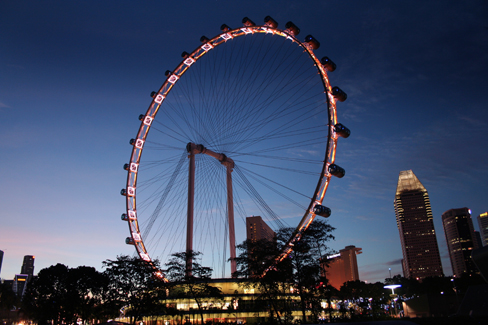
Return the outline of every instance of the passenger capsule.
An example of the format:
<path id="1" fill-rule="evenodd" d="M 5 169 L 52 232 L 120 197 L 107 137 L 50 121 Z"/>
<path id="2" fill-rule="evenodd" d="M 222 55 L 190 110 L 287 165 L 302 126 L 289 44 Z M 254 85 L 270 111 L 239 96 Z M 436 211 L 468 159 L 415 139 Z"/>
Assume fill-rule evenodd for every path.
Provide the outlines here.
<path id="1" fill-rule="evenodd" d="M 321 60 L 321 62 L 325 69 L 326 69 L 331 72 L 335 71 L 336 69 L 336 64 L 329 58 L 325 56 Z"/>
<path id="2" fill-rule="evenodd" d="M 341 178 L 345 176 L 345 169 L 335 164 L 330 164 L 328 168 L 329 173 L 336 177 Z"/>
<path id="3" fill-rule="evenodd" d="M 332 94 L 338 101 L 343 102 L 347 99 L 347 94 L 338 87 L 337 86 L 332 88 Z"/>
<path id="4" fill-rule="evenodd" d="M 331 215 L 331 209 L 322 205 L 315 205 L 313 209 L 313 213 L 320 216 L 327 218 Z"/>
<path id="5" fill-rule="evenodd" d="M 307 35 L 305 38 L 304 42 L 308 44 L 311 48 L 315 50 L 319 48 L 320 47 L 320 43 L 311 35 Z"/>
<path id="6" fill-rule="evenodd" d="M 220 28 L 223 32 L 227 32 L 228 31 L 232 29 L 228 26 L 229 25 L 224 24 L 222 24 Z"/>
<path id="7" fill-rule="evenodd" d="M 127 215 L 128 214 L 123 213 L 121 216 L 121 220 L 124 221 L 128 221 L 129 219 Z"/>
<path id="8" fill-rule="evenodd" d="M 205 43 L 207 43 L 211 40 L 205 36 L 203 36 L 200 38 L 200 42 Z"/>
<path id="9" fill-rule="evenodd" d="M 136 142 L 136 140 L 132 138 L 133 139 L 130 139 L 129 143 L 131 144 L 129 145 L 134 145 Z"/>
<path id="10" fill-rule="evenodd" d="M 185 59 L 189 57 L 190 55 L 188 52 L 184 51 L 183 53 L 182 51 L 181 57 Z"/>
<path id="11" fill-rule="evenodd" d="M 123 167 L 124 169 L 125 170 L 129 170 L 130 165 L 126 163 L 126 165 L 125 163 Z"/>
<path id="12" fill-rule="evenodd" d="M 350 136 L 351 131 L 346 127 L 340 123 L 336 123 L 338 124 L 334 125 L 334 129 L 335 133 L 344 138 L 346 138 Z"/>
<path id="13" fill-rule="evenodd" d="M 150 94 L 151 97 L 154 98 L 155 98 L 155 97 L 157 93 L 156 91 L 152 91 Z"/>
<path id="14" fill-rule="evenodd" d="M 121 195 L 126 196 L 127 194 L 127 193 L 126 189 L 122 189 L 120 192 Z"/>
<path id="15" fill-rule="evenodd" d="M 277 28 L 278 24 L 272 17 L 268 16 L 267 15 L 264 19 L 265 25 L 266 26 L 273 28 Z"/>
<path id="16" fill-rule="evenodd" d="M 131 237 L 127 237 L 125 241 L 126 243 L 126 244 L 130 245 L 134 245 L 134 242 L 132 238 Z"/>
<path id="17" fill-rule="evenodd" d="M 296 36 L 300 33 L 300 29 L 292 22 L 291 21 L 287 22 L 285 26 L 286 30 L 285 31 L 294 36 Z"/>
<path id="18" fill-rule="evenodd" d="M 251 20 L 247 17 L 244 17 L 242 21 L 242 22 L 245 27 L 249 27 L 257 25 Z"/>

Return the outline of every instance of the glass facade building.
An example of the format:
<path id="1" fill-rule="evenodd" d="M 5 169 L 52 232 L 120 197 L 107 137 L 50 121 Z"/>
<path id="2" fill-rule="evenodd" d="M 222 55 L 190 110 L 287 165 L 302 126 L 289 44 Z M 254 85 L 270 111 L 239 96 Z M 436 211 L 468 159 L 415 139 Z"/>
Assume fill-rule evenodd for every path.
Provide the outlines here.
<path id="1" fill-rule="evenodd" d="M 483 246 L 487 246 L 488 244 L 488 212 L 484 212 L 478 216 L 478 220 L 480 231 L 481 238 Z"/>
<path id="2" fill-rule="evenodd" d="M 472 224 L 471 214 L 468 208 L 462 208 L 458 209 L 450 209 L 442 214 L 442 220 L 452 268 L 454 276 L 459 277 L 465 273 L 469 274 L 478 273 L 477 269 L 471 257 L 472 250 L 477 249 L 478 245 L 475 239 L 473 223 Z"/>
<path id="3" fill-rule="evenodd" d="M 400 171 L 394 203 L 395 213 L 401 241 L 403 258 L 403 269 L 404 277 L 417 279 L 421 280 L 430 276 L 443 276 L 443 272 L 433 220 L 433 216 L 428 193 L 426 189 L 411 170 Z"/>

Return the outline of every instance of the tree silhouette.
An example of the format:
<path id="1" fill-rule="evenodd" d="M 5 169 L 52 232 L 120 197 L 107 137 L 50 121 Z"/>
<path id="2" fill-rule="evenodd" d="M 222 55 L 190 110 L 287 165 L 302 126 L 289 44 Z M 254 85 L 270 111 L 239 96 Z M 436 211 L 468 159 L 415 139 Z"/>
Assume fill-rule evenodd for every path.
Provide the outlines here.
<path id="1" fill-rule="evenodd" d="M 219 298 L 222 296 L 222 292 L 220 288 L 209 285 L 209 281 L 211 280 L 212 268 L 203 266 L 199 263 L 201 252 L 188 251 L 186 252 L 174 253 L 169 261 L 165 265 L 166 269 L 163 271 L 171 282 L 170 284 L 174 289 L 179 289 L 184 291 L 183 294 L 194 299 L 197 305 L 201 319 L 201 324 L 204 324 L 204 320 L 202 303 L 204 299 L 210 297 Z M 191 263 L 191 269 L 188 268 Z"/>
<path id="2" fill-rule="evenodd" d="M 321 277 L 321 266 L 326 262 L 324 256 L 330 251 L 326 243 L 330 240 L 334 238 L 330 233 L 335 229 L 323 221 L 315 219 L 309 226 L 306 231 L 302 234 L 301 239 L 293 244 L 293 249 L 286 261 L 290 264 L 287 266 L 291 282 L 300 297 L 300 305 L 302 313 L 302 322 L 307 322 L 306 311 L 317 305 L 317 294 L 316 289 L 323 280 Z M 277 235 L 278 243 L 279 247 L 283 247 L 294 232 L 295 228 L 281 228 Z M 314 317 L 317 318 L 318 312 L 313 312 Z"/>
<path id="3" fill-rule="evenodd" d="M 143 315 L 152 313 L 156 310 L 163 307 L 163 301 L 166 291 L 163 279 L 157 276 L 155 269 L 158 265 L 158 261 L 153 261 L 153 266 L 138 257 L 131 257 L 126 255 L 118 256 L 116 260 L 107 260 L 103 262 L 105 269 L 104 273 L 109 279 L 108 301 L 106 301 L 114 307 L 120 309 L 127 306 L 126 316 L 130 316 L 130 322 L 133 324 L 142 319 Z"/>
<path id="4" fill-rule="evenodd" d="M 96 311 L 99 310 L 102 303 L 102 294 L 107 287 L 108 283 L 108 279 L 102 274 L 91 267 L 81 266 L 73 270 L 62 264 L 58 264 L 41 270 L 36 277 L 31 280 L 28 284 L 22 302 L 22 309 L 28 316 L 37 321 L 39 325 L 50 323 L 55 324 L 75 324 L 80 317 L 83 321 L 96 317 Z"/>
<path id="5" fill-rule="evenodd" d="M 8 320 L 8 324 L 12 322 L 11 312 L 10 311 L 20 305 L 20 300 L 15 293 L 12 288 L 11 284 L 4 283 L 0 283 L 0 318 L 5 320 L 6 319 Z"/>

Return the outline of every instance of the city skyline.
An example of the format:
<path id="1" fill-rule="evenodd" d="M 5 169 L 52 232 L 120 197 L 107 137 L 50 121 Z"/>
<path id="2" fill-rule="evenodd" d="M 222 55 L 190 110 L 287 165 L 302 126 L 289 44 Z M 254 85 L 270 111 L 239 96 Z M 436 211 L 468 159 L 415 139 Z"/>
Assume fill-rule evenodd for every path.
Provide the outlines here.
<path id="1" fill-rule="evenodd" d="M 488 32 L 486 19 L 488 4 L 482 1 L 446 5 L 441 0 L 413 5 L 386 1 L 332 3 L 315 1 L 304 4 L 292 2 L 228 2 L 155 5 L 145 6 L 124 2 L 115 6 L 110 3 L 66 3 L 56 0 L 43 5 L 33 1 L 6 1 L 0 4 L 0 41 L 3 45 L 0 54 L 0 94 L 2 175 L 0 192 L 5 202 L 0 233 L 0 250 L 5 251 L 0 277 L 11 280 L 19 272 L 24 255 L 36 255 L 36 271 L 60 262 L 69 266 L 88 265 L 101 269 L 102 261 L 124 254 L 133 255 L 134 248 L 123 243 L 129 232 L 126 224 L 119 219 L 124 210 L 124 199 L 119 194 L 127 175 L 122 166 L 130 159 L 129 139 L 135 137 L 140 121 L 136 118 L 148 108 L 150 92 L 163 84 L 165 70 L 174 68 L 181 60 L 181 52 L 198 47 L 201 35 L 214 36 L 223 23 L 237 28 L 246 15 L 259 24 L 269 14 L 282 26 L 291 19 L 301 30 L 301 39 L 310 33 L 322 43 L 317 55 L 330 57 L 337 65 L 337 70 L 330 74 L 331 83 L 348 93 L 348 100 L 338 105 L 339 120 L 351 129 L 351 137 L 338 143 L 336 162 L 347 171 L 344 179 L 333 179 L 323 202 L 333 211 L 328 221 L 336 229 L 330 246 L 337 251 L 349 245 L 363 248 L 358 263 L 360 280 L 382 281 L 391 274 L 401 274 L 401 246 L 392 205 L 399 171 L 412 169 L 429 191 L 436 234 L 443 230 L 441 216 L 445 210 L 467 206 L 476 217 L 488 210 L 485 185 L 488 181 L 486 165 L 488 141 L 486 129 L 488 118 L 486 88 Z M 452 274 L 445 237 L 438 234 L 437 239 L 445 275 Z M 245 232 L 245 224 L 240 223 L 235 226 Z"/>

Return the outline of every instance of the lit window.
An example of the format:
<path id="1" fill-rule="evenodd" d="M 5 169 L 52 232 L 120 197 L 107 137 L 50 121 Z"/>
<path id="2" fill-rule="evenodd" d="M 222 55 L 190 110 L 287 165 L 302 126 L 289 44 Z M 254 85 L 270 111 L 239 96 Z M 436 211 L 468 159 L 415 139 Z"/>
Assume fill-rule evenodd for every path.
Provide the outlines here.
<path id="1" fill-rule="evenodd" d="M 132 210 L 129 210 L 128 213 L 129 220 L 136 220 L 137 218 L 136 211 Z"/>
<path id="2" fill-rule="evenodd" d="M 144 144 L 144 140 L 138 139 L 137 139 L 135 144 L 135 148 L 136 146 L 137 148 L 142 149 Z"/>
<path id="3" fill-rule="evenodd" d="M 179 78 L 179 77 L 175 75 L 171 75 L 168 80 L 170 83 L 174 84 Z"/>
<path id="4" fill-rule="evenodd" d="M 142 122 L 146 125 L 150 126 L 153 120 L 153 118 L 149 116 L 147 116 L 144 118 L 144 122 Z"/>
<path id="5" fill-rule="evenodd" d="M 196 63 L 196 60 L 190 57 L 188 57 L 184 62 L 184 64 L 188 65 L 186 66 L 191 66 L 195 61 Z"/>
<path id="6" fill-rule="evenodd" d="M 165 97 L 162 95 L 158 94 L 155 99 L 155 102 L 159 104 L 161 104 Z"/>
<path id="7" fill-rule="evenodd" d="M 220 36 L 222 37 L 222 38 L 227 41 L 228 40 L 233 38 L 231 34 L 227 33 Z"/>
<path id="8" fill-rule="evenodd" d="M 213 46 L 211 44 L 207 43 L 203 45 L 202 46 L 201 48 L 206 52 L 207 52 L 213 48 Z"/>
<path id="9" fill-rule="evenodd" d="M 131 163 L 130 166 L 130 171 L 136 173 L 138 170 L 138 164 L 136 163 Z"/>

